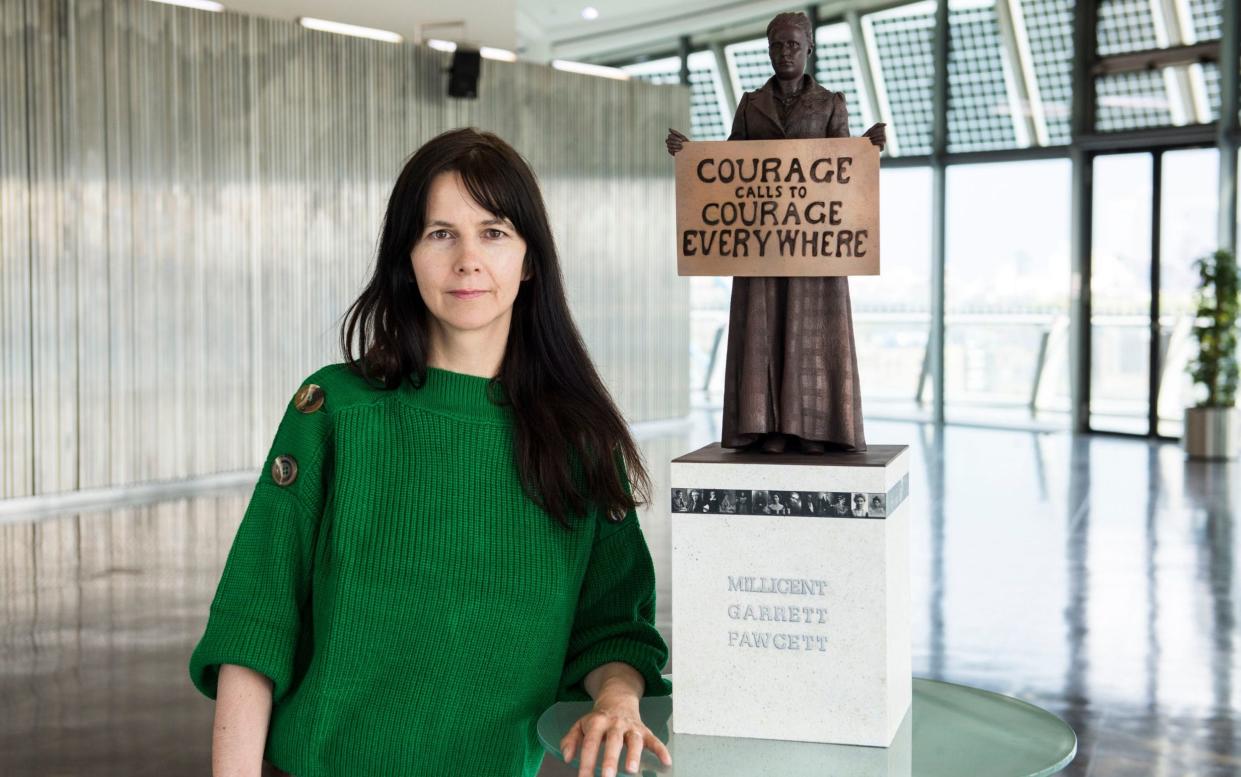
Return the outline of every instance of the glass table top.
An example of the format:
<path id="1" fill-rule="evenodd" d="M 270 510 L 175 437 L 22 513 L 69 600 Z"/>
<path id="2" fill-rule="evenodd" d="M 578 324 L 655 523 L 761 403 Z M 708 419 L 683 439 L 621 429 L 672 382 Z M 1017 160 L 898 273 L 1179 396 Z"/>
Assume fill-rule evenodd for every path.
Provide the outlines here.
<path id="1" fill-rule="evenodd" d="M 643 721 L 669 748 L 673 764 L 665 768 L 651 753 L 643 751 L 639 773 L 686 777 L 777 777 L 963 777 L 1042 777 L 1062 770 L 1076 754 L 1077 741 L 1073 730 L 1055 715 L 1018 699 L 975 688 L 914 677 L 912 705 L 890 747 L 881 748 L 772 740 L 678 734 L 671 732 L 672 697 L 642 698 L 640 706 Z M 559 702 L 545 711 L 536 724 L 540 741 L 550 756 L 562 760 L 558 743 L 577 719 L 591 710 L 592 702 Z M 623 748 L 618 764 L 624 765 L 626 752 Z"/>

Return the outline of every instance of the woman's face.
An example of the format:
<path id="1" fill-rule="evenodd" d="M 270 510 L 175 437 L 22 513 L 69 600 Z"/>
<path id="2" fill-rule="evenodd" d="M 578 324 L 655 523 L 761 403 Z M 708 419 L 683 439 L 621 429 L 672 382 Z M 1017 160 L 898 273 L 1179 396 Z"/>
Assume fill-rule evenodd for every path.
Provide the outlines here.
<path id="1" fill-rule="evenodd" d="M 488 212 L 468 194 L 458 172 L 440 173 L 431 183 L 424 226 L 411 251 L 411 263 L 418 289 L 431 315 L 430 326 L 442 335 L 485 331 L 502 340 L 507 339 L 512 310 L 523 276 L 526 242 L 507 219 Z"/>
<path id="2" fill-rule="evenodd" d="M 808 43 L 802 30 L 790 24 L 782 24 L 773 29 L 769 41 L 769 55 L 772 68 L 778 77 L 786 81 L 800 79 L 804 72 L 807 58 Z"/>

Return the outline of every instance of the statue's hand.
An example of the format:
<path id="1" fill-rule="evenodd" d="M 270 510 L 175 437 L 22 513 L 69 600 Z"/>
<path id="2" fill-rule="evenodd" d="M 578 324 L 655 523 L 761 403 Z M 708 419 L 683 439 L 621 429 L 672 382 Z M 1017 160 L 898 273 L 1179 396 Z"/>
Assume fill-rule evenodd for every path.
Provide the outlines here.
<path id="1" fill-rule="evenodd" d="M 690 141 L 687 137 L 678 131 L 670 128 L 669 133 L 665 141 L 669 155 L 674 155 L 678 152 L 683 149 L 683 144 Z"/>
<path id="2" fill-rule="evenodd" d="M 885 124 L 881 122 L 873 125 L 864 132 L 862 136 L 867 138 L 882 151 L 886 143 Z"/>

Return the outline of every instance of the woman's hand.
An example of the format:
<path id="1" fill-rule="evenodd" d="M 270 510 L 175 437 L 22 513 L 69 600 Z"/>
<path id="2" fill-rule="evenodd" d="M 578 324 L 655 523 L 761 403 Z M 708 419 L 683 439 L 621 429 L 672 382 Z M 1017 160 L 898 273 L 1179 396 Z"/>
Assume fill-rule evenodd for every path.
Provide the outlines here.
<path id="1" fill-rule="evenodd" d="M 561 741 L 560 746 L 566 763 L 571 762 L 574 754 L 580 752 L 580 762 L 578 777 L 592 777 L 596 766 L 599 746 L 602 741 L 605 745 L 601 766 L 603 777 L 614 777 L 617 773 L 617 766 L 622 744 L 628 745 L 628 758 L 624 771 L 631 773 L 637 772 L 642 751 L 645 746 L 654 752 L 665 765 L 671 765 L 670 755 L 665 745 L 640 719 L 638 697 L 632 693 L 603 694 L 596 699 L 592 710 L 577 721 Z"/>

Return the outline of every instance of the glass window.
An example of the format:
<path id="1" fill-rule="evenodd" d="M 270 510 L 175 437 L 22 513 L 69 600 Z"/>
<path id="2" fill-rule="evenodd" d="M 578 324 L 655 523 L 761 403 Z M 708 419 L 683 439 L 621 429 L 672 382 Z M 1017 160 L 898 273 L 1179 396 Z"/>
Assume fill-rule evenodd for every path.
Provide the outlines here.
<path id="1" fill-rule="evenodd" d="M 691 118 L 690 137 L 695 140 L 720 140 L 726 138 L 731 127 L 732 108 L 725 103 L 718 69 L 712 52 L 708 50 L 691 53 L 688 59 L 691 94 L 690 104 Z M 662 59 L 622 66 L 622 69 L 638 79 L 659 84 L 680 84 L 680 57 L 667 57 Z"/>
<path id="2" fill-rule="evenodd" d="M 680 57 L 673 56 L 626 65 L 621 67 L 634 78 L 656 84 L 680 84 Z"/>
<path id="3" fill-rule="evenodd" d="M 954 165 L 947 170 L 945 410 L 949 420 L 1067 428 L 1069 400 L 1070 189 L 1071 165 L 1068 160 L 1056 159 L 1006 163 Z"/>
<path id="4" fill-rule="evenodd" d="M 726 138 L 731 130 L 733 107 L 726 104 L 720 79 L 720 72 L 713 52 L 708 50 L 691 53 L 688 59 L 691 94 L 691 119 L 693 127 L 693 140 L 721 140 Z"/>
<path id="5" fill-rule="evenodd" d="M 1221 39 L 1222 21 L 1222 0 L 1189 0 L 1188 4 L 1194 37 L 1199 41 Z"/>
<path id="6" fill-rule="evenodd" d="M 847 23 L 821 26 L 816 32 L 816 81 L 827 89 L 844 93 L 849 116 L 850 133 L 856 137 L 878 120 L 874 116 L 871 108 L 863 98 L 863 81 Z"/>
<path id="7" fill-rule="evenodd" d="M 1163 73 L 1156 70 L 1107 74 L 1096 79 L 1096 129 L 1100 131 L 1114 131 L 1172 125 L 1172 113 Z"/>
<path id="8" fill-rule="evenodd" d="M 1097 102 L 1096 129 L 1101 132 L 1209 122 L 1219 117 L 1219 71 L 1215 62 L 1161 67 L 1157 70 L 1115 73 L 1097 78 L 1095 84 Z M 1179 1 L 1175 3 L 1155 3 L 1144 0 L 1107 0 L 1099 5 L 1098 54 L 1105 56 L 1148 49 L 1178 46 L 1220 38 L 1221 0 Z"/>
<path id="9" fill-rule="evenodd" d="M 691 401 L 696 405 L 721 406 L 724 388 L 724 373 L 727 345 L 727 331 L 731 294 L 732 277 L 710 276 L 690 276 L 690 373 Z"/>
<path id="10" fill-rule="evenodd" d="M 1206 101 L 1207 121 L 1215 121 L 1219 119 L 1221 101 L 1220 74 L 1218 63 L 1210 62 L 1191 66 L 1191 76 L 1195 90 L 1201 90 L 1201 99 Z"/>
<path id="11" fill-rule="evenodd" d="M 1045 122 L 1048 145 L 1066 145 L 1070 139 L 1073 4 L 1072 0 L 1020 0 L 1013 22 L 1020 38 L 1023 32 L 1028 42 L 1037 98 L 1032 97 L 1036 120 Z"/>
<path id="12" fill-rule="evenodd" d="M 1158 434 L 1177 437 L 1183 434 L 1183 410 L 1198 400 L 1186 366 L 1197 352 L 1192 333 L 1194 314 L 1193 296 L 1198 284 L 1198 276 L 1193 266 L 1194 259 L 1215 250 L 1217 246 L 1218 184 L 1219 153 L 1215 148 L 1167 151 L 1162 155 L 1160 255 L 1160 324 L 1162 361 L 1158 402 Z"/>
<path id="13" fill-rule="evenodd" d="M 816 32 L 816 61 L 815 80 L 826 89 L 844 92 L 849 113 L 851 134 L 858 135 L 874 121 L 869 107 L 863 104 L 860 72 L 851 41 L 848 24 L 821 25 Z M 739 99 L 743 93 L 761 88 L 772 75 L 766 37 L 727 45 L 724 51 L 735 93 Z"/>
<path id="14" fill-rule="evenodd" d="M 1151 0 L 1101 0 L 1098 5 L 1097 28 L 1097 50 L 1100 56 L 1158 48 Z"/>
<path id="15" fill-rule="evenodd" d="M 873 67 L 881 114 L 892 117 L 885 130 L 888 141 L 887 151 L 894 155 L 930 154 L 932 118 L 934 2 L 926 1 L 895 8 L 863 17 L 863 28 L 869 48 L 877 61 Z"/>
<path id="16" fill-rule="evenodd" d="M 1006 59 L 1001 43 L 994 0 L 950 0 L 950 41 L 948 61 L 949 96 L 948 105 L 948 150 L 955 152 L 1017 147 L 1030 144 L 1028 137 L 1019 143 L 1015 128 L 1014 118 L 1026 121 L 1019 113 L 1024 110 L 1018 103 L 1006 82 L 1006 71 L 1012 77 L 1015 63 Z"/>
<path id="17" fill-rule="evenodd" d="M 759 89 L 772 75 L 766 37 L 727 45 L 724 51 L 735 94 L 739 101 L 742 94 Z"/>
<path id="18" fill-rule="evenodd" d="M 1091 298 L 1092 355 L 1091 360 L 1090 421 L 1092 429 L 1143 434 L 1148 433 L 1149 376 L 1152 161 L 1149 153 L 1098 156 L 1093 163 L 1093 204 Z"/>
<path id="19" fill-rule="evenodd" d="M 881 275 L 851 277 L 849 281 L 864 414 L 869 417 L 927 418 L 933 405 L 933 385 L 929 375 L 923 375 L 930 322 L 931 230 L 931 169 L 921 167 L 880 169 L 880 222 L 882 226 Z"/>

